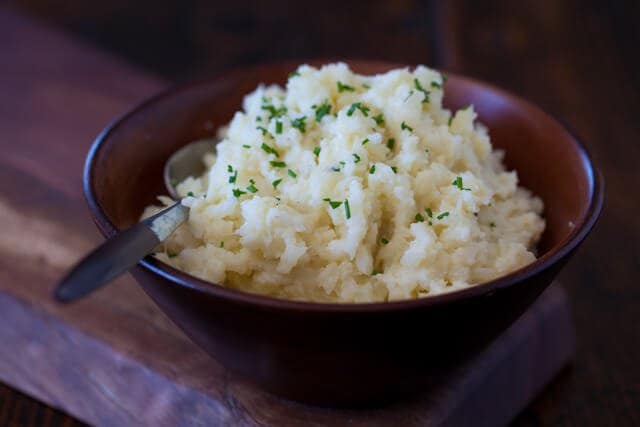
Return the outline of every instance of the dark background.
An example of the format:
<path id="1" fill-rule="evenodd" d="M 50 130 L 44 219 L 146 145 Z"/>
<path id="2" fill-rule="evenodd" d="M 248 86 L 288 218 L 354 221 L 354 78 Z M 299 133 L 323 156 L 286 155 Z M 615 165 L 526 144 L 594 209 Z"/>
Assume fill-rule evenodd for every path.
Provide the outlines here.
<path id="1" fill-rule="evenodd" d="M 640 181 L 640 137 L 638 113 L 640 109 L 640 2 L 636 1 L 506 0 L 482 1 L 312 1 L 157 1 L 9 0 L 9 4 L 172 82 L 207 76 L 230 67 L 291 58 L 340 57 L 382 59 L 408 63 L 420 63 L 466 74 L 497 84 L 535 102 L 567 122 L 581 136 L 605 176 L 607 188 L 603 216 L 596 229 L 559 278 L 570 293 L 577 333 L 577 358 L 513 424 L 520 426 L 552 425 L 599 426 L 640 425 Z M 75 421 L 0 385 L 0 424 L 72 425 Z"/>

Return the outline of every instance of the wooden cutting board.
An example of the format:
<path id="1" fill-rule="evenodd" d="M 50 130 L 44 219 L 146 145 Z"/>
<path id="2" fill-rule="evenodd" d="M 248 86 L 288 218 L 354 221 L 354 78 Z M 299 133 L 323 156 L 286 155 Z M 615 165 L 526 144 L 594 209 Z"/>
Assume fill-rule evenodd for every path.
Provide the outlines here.
<path id="1" fill-rule="evenodd" d="M 112 119 L 163 87 L 164 82 L 129 66 L 116 59 L 0 8 L 0 109 L 0 225 L 0 380 L 87 422 L 99 425 L 367 425 L 501 425 L 513 418 L 573 356 L 573 333 L 564 292 L 559 287 L 550 288 L 524 316 L 482 353 L 476 355 L 434 389 L 405 402 L 367 410 L 337 410 L 312 407 L 280 399 L 255 388 L 232 375 L 191 343 L 159 310 L 128 276 L 77 304 L 63 307 L 55 303 L 50 296 L 54 283 L 80 256 L 101 241 L 84 204 L 81 185 L 82 162 L 94 136 Z"/>

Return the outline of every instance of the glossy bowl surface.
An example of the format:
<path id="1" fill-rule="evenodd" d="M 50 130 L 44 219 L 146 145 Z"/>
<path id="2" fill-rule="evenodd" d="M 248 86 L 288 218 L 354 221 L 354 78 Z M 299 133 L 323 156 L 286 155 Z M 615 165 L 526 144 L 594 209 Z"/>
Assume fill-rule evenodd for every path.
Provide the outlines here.
<path id="1" fill-rule="evenodd" d="M 408 301 L 365 304 L 323 304 L 280 300 L 230 289 L 198 279 L 147 256 L 132 272 L 145 291 L 186 334 L 225 367 L 270 391 L 296 400 L 333 405 L 371 404 L 426 389 L 451 368 L 485 346 L 514 321 L 550 283 L 595 224 L 602 207 L 604 182 L 581 143 L 560 123 L 532 104 L 487 84 L 451 74 L 445 88 L 445 107 L 456 109 L 473 103 L 481 121 L 488 127 L 493 145 L 506 151 L 506 166 L 517 171 L 522 184 L 544 200 L 547 227 L 539 246 L 539 257 L 534 263 L 491 282 L 446 294 Z M 172 89 L 151 99 L 115 121 L 98 136 L 87 157 L 84 180 L 86 198 L 96 224 L 106 237 L 137 222 L 144 207 L 155 202 L 155 195 L 166 193 L 161 176 L 165 160 L 182 146 L 194 140 L 215 135 L 216 128 L 228 122 L 241 105 L 242 98 L 260 83 L 283 83 L 298 62 L 284 62 L 229 71 L 211 79 Z M 402 65 L 369 61 L 347 61 L 354 71 L 366 74 L 379 73 Z"/>

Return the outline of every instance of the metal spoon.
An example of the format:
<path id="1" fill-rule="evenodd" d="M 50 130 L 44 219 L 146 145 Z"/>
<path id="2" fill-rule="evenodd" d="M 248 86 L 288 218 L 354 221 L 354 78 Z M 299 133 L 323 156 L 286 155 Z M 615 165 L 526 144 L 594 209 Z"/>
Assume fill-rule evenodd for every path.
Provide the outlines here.
<path id="1" fill-rule="evenodd" d="M 71 302 L 108 283 L 134 266 L 143 258 L 149 254 L 187 219 L 189 209 L 181 204 L 174 185 L 190 176 L 199 176 L 206 171 L 202 160 L 205 153 L 214 151 L 214 146 L 211 140 L 201 140 L 189 144 L 174 153 L 165 164 L 163 175 L 164 181 L 169 194 L 173 199 L 178 200 L 175 204 L 125 230 L 110 238 L 74 266 L 58 284 L 55 290 L 55 298 L 61 302 Z"/>

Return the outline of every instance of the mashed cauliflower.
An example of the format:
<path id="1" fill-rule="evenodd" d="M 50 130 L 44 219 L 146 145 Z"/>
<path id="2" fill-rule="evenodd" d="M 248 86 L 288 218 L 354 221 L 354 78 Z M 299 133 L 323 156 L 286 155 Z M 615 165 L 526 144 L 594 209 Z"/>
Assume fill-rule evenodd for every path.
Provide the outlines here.
<path id="1" fill-rule="evenodd" d="M 156 258 L 203 279 L 233 288 L 280 298 L 321 302 L 371 302 L 419 298 L 460 289 L 490 280 L 535 261 L 533 249 L 544 228 L 541 201 L 519 186 L 516 172 L 504 170 L 501 151 L 493 150 L 486 128 L 476 122 L 472 105 L 453 114 L 442 107 L 445 76 L 424 66 L 400 69 L 373 76 L 355 75 L 345 64 L 336 63 L 318 69 L 304 65 L 290 75 L 286 88 L 262 85 L 244 99 L 243 111 L 236 112 L 228 127 L 221 130 L 216 153 L 204 158 L 209 170 L 204 176 L 189 178 L 176 187 L 185 205 L 191 208 L 188 221 L 170 237 Z M 149 215 L 160 208 L 151 206 L 144 214 Z"/>

